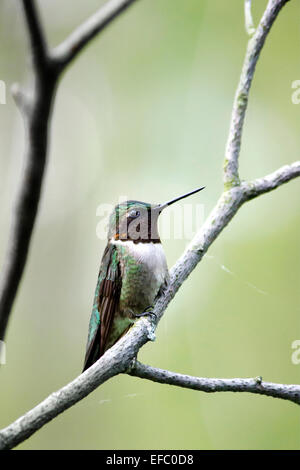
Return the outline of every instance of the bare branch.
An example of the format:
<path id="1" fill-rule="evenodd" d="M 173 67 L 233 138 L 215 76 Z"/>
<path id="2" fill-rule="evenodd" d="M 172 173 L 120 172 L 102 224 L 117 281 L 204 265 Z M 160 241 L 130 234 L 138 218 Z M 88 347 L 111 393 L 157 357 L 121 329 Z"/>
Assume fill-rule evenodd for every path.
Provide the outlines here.
<path id="1" fill-rule="evenodd" d="M 131 375 L 163 384 L 167 384 L 200 391 L 208 393 L 221 392 L 245 392 L 263 395 L 288 400 L 300 405 L 300 385 L 290 385 L 267 382 L 262 381 L 261 377 L 246 379 L 239 378 L 229 379 L 201 378 L 177 373 L 145 365 L 137 361 L 135 361 L 133 366 L 129 373 Z"/>
<path id="2" fill-rule="evenodd" d="M 30 98 L 28 94 L 18 83 L 14 83 L 11 87 L 11 93 L 14 99 L 16 104 L 24 116 L 25 119 L 27 114 L 29 114 L 31 107 L 31 102 Z"/>
<path id="3" fill-rule="evenodd" d="M 251 6 L 252 0 L 245 0 L 244 6 L 245 18 L 245 28 L 248 35 L 251 36 L 255 31 L 252 15 L 251 10 Z"/>
<path id="4" fill-rule="evenodd" d="M 38 405 L 5 428 L 0 431 L 0 450 L 11 449 L 26 439 L 48 422 L 86 396 L 103 383 L 114 376 L 130 369 L 133 359 L 142 345 L 146 343 L 149 339 L 153 339 L 153 325 L 145 318 L 139 320 L 135 326 L 109 350 L 93 365 L 89 369 L 58 391 L 53 393 Z"/>
<path id="5" fill-rule="evenodd" d="M 170 283 L 164 294 L 157 300 L 158 311 L 155 311 L 159 318 L 182 284 L 201 260 L 208 249 L 221 232 L 227 225 L 234 216 L 238 210 L 245 201 L 245 196 L 240 186 L 237 186 L 222 194 L 216 205 L 198 232 L 188 245 L 185 251 L 172 268 L 170 272 Z"/>
<path id="6" fill-rule="evenodd" d="M 256 179 L 256 180 L 244 183 L 243 184 L 245 195 L 247 199 L 251 199 L 265 193 L 277 188 L 281 185 L 288 182 L 296 177 L 300 176 L 300 161 L 297 161 L 292 164 L 284 166 L 272 173 L 262 178 Z"/>
<path id="7" fill-rule="evenodd" d="M 21 0 L 30 44 L 33 66 L 33 86 L 31 91 L 23 90 L 16 83 L 12 89 L 13 96 L 23 115 L 27 138 L 24 163 L 24 168 L 17 197 L 5 260 L 0 279 L 0 340 L 4 339 L 10 314 L 25 267 L 39 204 L 47 157 L 48 135 L 48 125 L 50 121 L 57 83 L 63 68 L 75 57 L 79 51 L 107 25 L 135 0 L 110 0 L 89 20 L 80 27 L 52 54 L 48 49 L 34 0 Z"/>
<path id="8" fill-rule="evenodd" d="M 29 37 L 32 54 L 33 62 L 34 67 L 37 69 L 37 73 L 42 73 L 45 69 L 45 64 L 47 60 L 47 48 L 45 36 L 43 31 L 37 10 L 34 1 L 30 0 L 22 0 L 22 4 L 24 12 L 24 16 L 27 24 L 27 29 Z"/>
<path id="9" fill-rule="evenodd" d="M 34 68 L 34 87 L 31 95 L 32 99 L 28 98 L 29 94 L 16 85 L 13 88 L 14 96 L 23 114 L 27 138 L 24 167 L 11 228 L 8 247 L 4 266 L 1 273 L 0 288 L 0 339 L 4 339 L 9 316 L 26 263 L 32 233 L 39 203 L 47 152 L 48 128 L 48 120 L 50 116 L 56 81 L 56 77 L 50 69 L 46 55 L 46 45 L 34 2 L 30 0 L 22 0 L 23 8 L 29 35 Z"/>
<path id="10" fill-rule="evenodd" d="M 225 154 L 224 169 L 224 180 L 225 188 L 228 189 L 233 186 L 240 184 L 238 168 L 238 161 L 240 150 L 243 125 L 248 102 L 249 93 L 257 62 L 269 31 L 282 7 L 286 4 L 288 0 L 269 0 L 267 7 L 253 37 L 249 40 L 242 71 L 234 100 L 229 133 Z"/>
<path id="11" fill-rule="evenodd" d="M 101 31 L 117 16 L 137 0 L 110 0 L 98 11 L 85 22 L 76 29 L 66 40 L 53 50 L 52 54 L 52 58 L 60 67 L 64 67 L 72 61 L 90 41 L 92 39 Z"/>

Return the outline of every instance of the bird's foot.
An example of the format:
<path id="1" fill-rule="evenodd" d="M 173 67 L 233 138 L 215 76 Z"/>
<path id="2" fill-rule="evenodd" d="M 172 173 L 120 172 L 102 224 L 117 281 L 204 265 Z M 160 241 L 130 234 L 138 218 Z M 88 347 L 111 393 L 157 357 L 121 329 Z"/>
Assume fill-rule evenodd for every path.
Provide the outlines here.
<path id="1" fill-rule="evenodd" d="M 153 317 L 155 321 L 157 319 L 157 315 L 153 312 L 153 308 L 155 307 L 151 306 L 150 306 L 146 308 L 145 311 L 139 314 L 134 314 L 134 316 L 138 318 L 146 316 L 150 316 L 149 315 Z"/>

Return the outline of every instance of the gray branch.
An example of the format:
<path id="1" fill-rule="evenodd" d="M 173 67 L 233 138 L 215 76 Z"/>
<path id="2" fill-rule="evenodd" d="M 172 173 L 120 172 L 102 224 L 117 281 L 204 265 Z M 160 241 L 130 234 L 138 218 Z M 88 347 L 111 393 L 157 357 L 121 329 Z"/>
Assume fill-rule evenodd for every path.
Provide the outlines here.
<path id="1" fill-rule="evenodd" d="M 262 178 L 260 178 L 248 183 L 243 183 L 245 194 L 248 200 L 270 191 L 285 183 L 286 183 L 295 178 L 300 176 L 300 161 L 297 161 L 290 165 L 286 165 L 282 167 L 276 171 Z"/>
<path id="2" fill-rule="evenodd" d="M 26 134 L 26 146 L 24 160 L 24 167 L 19 189 L 17 196 L 5 259 L 0 278 L 0 340 L 4 339 L 10 315 L 20 282 L 23 275 L 27 259 L 39 204 L 47 159 L 48 131 L 57 84 L 63 70 L 84 46 L 91 40 L 106 26 L 129 6 L 135 0 L 110 0 L 105 5 L 80 27 L 64 42 L 53 51 L 49 51 L 34 0 L 21 0 L 29 41 L 32 59 L 33 73 L 33 84 L 31 90 L 24 90 L 16 83 L 12 88 L 12 93 L 23 117 Z"/>
<path id="3" fill-rule="evenodd" d="M 245 18 L 245 28 L 248 35 L 251 36 L 255 31 L 252 15 L 251 10 L 251 6 L 252 0 L 245 0 L 244 6 Z"/>
<path id="4" fill-rule="evenodd" d="M 122 338 L 110 349 L 93 365 L 89 369 L 58 391 L 51 394 L 43 401 L 31 410 L 4 429 L 0 430 L 0 450 L 11 449 L 26 439 L 48 422 L 86 396 L 103 383 L 119 373 L 125 372 L 131 368 L 132 359 L 136 356 L 140 347 L 153 337 L 153 327 L 148 320 L 143 318 Z"/>
<path id="5" fill-rule="evenodd" d="M 246 202 L 262 194 L 266 193 L 299 176 L 300 176 L 300 162 L 296 162 L 292 164 L 284 166 L 266 177 L 257 179 L 250 182 L 244 182 L 240 185 L 223 192 L 215 207 L 209 215 L 205 222 L 171 270 L 170 275 L 170 283 L 163 296 L 158 299 L 157 304 L 158 309 L 156 313 L 160 317 L 182 284 L 201 260 L 211 245 L 214 241 L 235 215 L 241 206 Z"/>
<path id="6" fill-rule="evenodd" d="M 264 382 L 260 379 L 204 379 L 186 376 L 144 366 L 135 360 L 139 350 L 147 341 L 155 339 L 155 329 L 166 308 L 184 281 L 191 273 L 214 241 L 244 203 L 291 180 L 299 175 L 300 162 L 284 167 L 269 175 L 251 182 L 244 182 L 240 184 L 238 174 L 238 159 L 241 142 L 241 135 L 250 86 L 257 60 L 267 34 L 277 15 L 287 1 L 270 0 L 256 33 L 249 42 L 244 65 L 234 104 L 225 162 L 225 190 L 208 218 L 171 271 L 169 285 L 156 302 L 154 309 L 157 317 L 156 321 L 145 318 L 138 320 L 128 333 L 101 357 L 93 366 L 57 392 L 53 393 L 37 406 L 0 431 L 0 449 L 10 449 L 26 439 L 48 422 L 86 396 L 103 383 L 117 374 L 126 373 L 154 380 L 204 391 L 247 391 L 286 399 L 299 404 L 299 386 L 274 384 Z M 66 44 L 61 50 L 56 50 L 56 57 L 68 57 Z M 68 63 L 65 58 L 62 63 Z M 69 45 L 73 42 L 69 39 Z"/>
<path id="7" fill-rule="evenodd" d="M 225 188 L 229 188 L 240 183 L 238 168 L 238 162 L 241 145 L 241 141 L 243 125 L 248 102 L 249 93 L 257 62 L 269 31 L 281 9 L 286 4 L 288 0 L 269 0 L 267 7 L 255 32 L 251 39 L 249 40 L 243 66 L 234 100 L 228 139 L 225 152 L 224 171 L 224 180 Z"/>
<path id="8" fill-rule="evenodd" d="M 264 382 L 261 377 L 244 379 L 240 378 L 228 379 L 204 378 L 181 374 L 149 366 L 136 361 L 130 371 L 130 375 L 146 379 L 163 384 L 173 385 L 181 387 L 209 393 L 222 392 L 245 392 L 263 395 L 288 400 L 300 405 L 300 385 L 288 385 L 268 382 Z"/>
<path id="9" fill-rule="evenodd" d="M 53 50 L 52 55 L 53 60 L 61 67 L 65 66 L 73 60 L 84 47 L 92 39 L 101 31 L 117 16 L 137 0 L 111 0 L 105 4 L 102 8 L 76 29 L 66 40 Z"/>

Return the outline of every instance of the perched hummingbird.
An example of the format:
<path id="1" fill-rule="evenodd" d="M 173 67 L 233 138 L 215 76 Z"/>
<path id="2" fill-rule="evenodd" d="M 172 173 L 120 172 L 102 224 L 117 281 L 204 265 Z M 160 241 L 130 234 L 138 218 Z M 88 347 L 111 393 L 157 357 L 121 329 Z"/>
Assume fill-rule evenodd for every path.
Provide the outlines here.
<path id="1" fill-rule="evenodd" d="M 151 314 L 149 310 L 162 289 L 167 285 L 169 278 L 167 263 L 158 232 L 158 218 L 163 209 L 178 201 L 203 189 L 204 186 L 165 203 L 156 205 L 132 200 L 121 203 L 115 207 L 109 219 L 108 240 L 102 259 L 95 293 L 93 309 L 90 320 L 86 352 L 83 371 L 87 369 L 103 355 L 105 351 L 117 342 L 119 338 L 123 336 L 138 317 Z"/>

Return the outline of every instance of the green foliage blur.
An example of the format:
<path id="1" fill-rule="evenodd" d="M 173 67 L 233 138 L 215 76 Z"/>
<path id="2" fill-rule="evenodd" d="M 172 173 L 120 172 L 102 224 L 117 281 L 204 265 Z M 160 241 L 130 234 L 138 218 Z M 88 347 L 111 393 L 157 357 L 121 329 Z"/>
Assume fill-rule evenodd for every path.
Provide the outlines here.
<path id="1" fill-rule="evenodd" d="M 78 375 L 82 368 L 89 318 L 99 266 L 105 242 L 96 237 L 97 208 L 101 203 L 116 204 L 120 196 L 159 203 L 204 184 L 207 189 L 192 198 L 191 203 L 203 203 L 208 216 L 222 190 L 222 165 L 233 99 L 247 42 L 244 26 L 243 4 L 242 0 L 140 0 L 89 45 L 62 77 L 54 108 L 48 166 L 39 213 L 24 278 L 16 300 L 7 336 L 7 364 L 0 369 L 0 428 L 5 426 Z M 217 240 L 170 305 L 157 331 L 157 340 L 141 349 L 139 359 L 145 363 L 185 373 L 210 377 L 254 377 L 262 374 L 264 380 L 286 383 L 300 383 L 300 366 L 292 363 L 292 342 L 300 337 L 299 179 L 245 205 Z M 20 445 L 20 449 L 298 449 L 300 445 L 300 411 L 295 404 L 261 396 L 227 393 L 207 394 L 158 384 L 127 376 L 117 376 Z M 299 2 L 291 0 L 280 14 L 267 40 L 257 67 L 245 123 L 240 162 L 241 178 L 249 179 L 264 175 L 299 158 L 299 128 L 300 106 L 292 103 L 292 81 L 300 79 Z M 15 82 L 28 83 L 29 77 L 27 41 L 19 2 L 2 0 L 0 6 L 0 77 L 7 85 L 7 104 L 0 106 L 0 201 L 1 205 L 0 260 L 2 264 L 7 241 L 11 213 L 21 172 L 24 141 L 23 122 L 8 89 Z M 43 0 L 39 4 L 50 45 L 57 45 L 104 1 Z M 189 240 L 164 240 L 169 267 L 176 261 Z M 254 0 L 253 14 L 256 25 L 267 2 Z"/>

